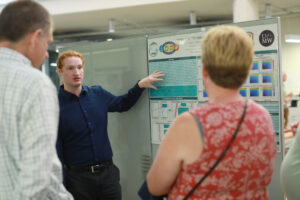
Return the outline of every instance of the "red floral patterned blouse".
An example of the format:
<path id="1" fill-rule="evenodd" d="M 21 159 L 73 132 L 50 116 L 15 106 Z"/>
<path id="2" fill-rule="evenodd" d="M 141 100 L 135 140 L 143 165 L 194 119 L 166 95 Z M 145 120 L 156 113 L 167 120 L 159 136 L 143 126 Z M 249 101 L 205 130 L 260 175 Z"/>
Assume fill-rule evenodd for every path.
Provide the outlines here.
<path id="1" fill-rule="evenodd" d="M 270 116 L 268 112 L 263 107 L 251 100 L 248 100 L 248 106 L 245 118 L 240 128 L 238 135 L 224 158 L 209 176 L 203 182 L 188 200 L 227 200 L 232 199 L 249 200 L 268 199 L 267 187 L 270 182 L 272 177 L 276 152 L 276 143 L 275 136 Z M 226 104 L 215 104 L 207 103 L 200 107 L 190 112 L 197 116 L 201 123 L 204 134 L 204 144 L 202 153 L 197 161 L 191 164 L 183 165 L 178 177 L 168 196 L 168 200 L 182 200 L 193 187 L 204 175 L 216 161 L 225 148 L 232 136 L 242 115 L 244 107 L 244 101 L 238 101 Z"/>

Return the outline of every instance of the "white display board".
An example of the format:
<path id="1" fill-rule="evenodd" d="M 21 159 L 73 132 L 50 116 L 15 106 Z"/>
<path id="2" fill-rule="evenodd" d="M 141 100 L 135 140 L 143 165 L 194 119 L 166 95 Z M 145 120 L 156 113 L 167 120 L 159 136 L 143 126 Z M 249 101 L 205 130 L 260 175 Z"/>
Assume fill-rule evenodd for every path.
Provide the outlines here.
<path id="1" fill-rule="evenodd" d="M 178 115 L 185 111 L 188 111 L 207 101 L 208 97 L 203 84 L 201 69 L 202 65 L 201 60 L 201 43 L 202 39 L 209 28 L 203 29 L 193 29 L 192 32 L 180 33 L 172 35 L 164 35 L 148 38 L 148 57 L 149 73 L 158 70 L 165 73 L 164 81 L 157 84 L 158 90 L 150 90 L 151 135 L 152 144 L 159 144 L 171 123 Z M 280 125 L 280 115 L 281 111 L 280 106 L 281 93 L 279 81 L 280 66 L 278 48 L 279 50 L 278 37 L 278 23 L 273 22 L 269 24 L 242 26 L 244 23 L 236 24 L 243 28 L 253 40 L 255 54 L 253 60 L 253 65 L 248 78 L 243 85 L 240 90 L 241 95 L 254 100 L 266 107 L 271 115 L 277 137 L 277 151 L 281 152 Z"/>

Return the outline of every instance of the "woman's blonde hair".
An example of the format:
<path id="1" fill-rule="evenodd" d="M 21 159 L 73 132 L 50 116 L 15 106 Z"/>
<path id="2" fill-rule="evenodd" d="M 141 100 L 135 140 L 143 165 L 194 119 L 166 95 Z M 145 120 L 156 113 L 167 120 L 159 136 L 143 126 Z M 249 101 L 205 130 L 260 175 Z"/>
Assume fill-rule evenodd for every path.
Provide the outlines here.
<path id="1" fill-rule="evenodd" d="M 224 88 L 237 89 L 244 83 L 248 75 L 250 68 L 252 64 L 253 54 L 253 42 L 246 32 L 240 28 L 235 26 L 218 26 L 209 30 L 205 36 L 202 43 L 202 62 L 212 81 L 216 84 Z"/>

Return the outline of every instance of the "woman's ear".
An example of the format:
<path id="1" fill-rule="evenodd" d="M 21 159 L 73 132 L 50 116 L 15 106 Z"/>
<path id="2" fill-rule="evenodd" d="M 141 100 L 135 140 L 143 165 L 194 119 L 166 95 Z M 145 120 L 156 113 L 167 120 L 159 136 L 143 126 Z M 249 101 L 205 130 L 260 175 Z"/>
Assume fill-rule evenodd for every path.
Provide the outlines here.
<path id="1" fill-rule="evenodd" d="M 205 65 L 202 63 L 202 75 L 203 77 L 207 77 L 208 75 L 208 73 L 207 73 Z"/>

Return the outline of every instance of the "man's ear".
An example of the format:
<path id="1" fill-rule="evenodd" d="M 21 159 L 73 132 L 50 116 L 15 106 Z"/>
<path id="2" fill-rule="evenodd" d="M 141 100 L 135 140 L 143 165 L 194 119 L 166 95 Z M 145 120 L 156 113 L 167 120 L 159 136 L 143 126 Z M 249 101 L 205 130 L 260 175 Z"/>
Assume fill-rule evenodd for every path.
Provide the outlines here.
<path id="1" fill-rule="evenodd" d="M 58 75 L 61 75 L 63 70 L 64 69 L 60 69 L 58 67 L 56 71 Z"/>
<path id="2" fill-rule="evenodd" d="M 29 47 L 30 47 L 34 48 L 37 44 L 37 43 L 41 42 L 39 40 L 43 33 L 42 29 L 38 29 L 28 35 L 28 37 Z"/>

